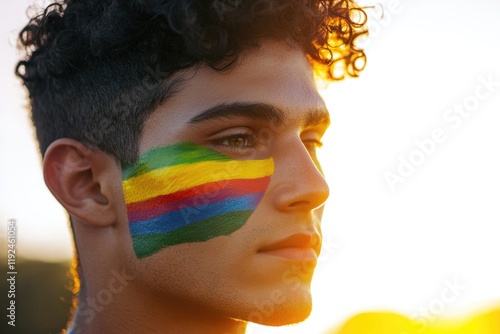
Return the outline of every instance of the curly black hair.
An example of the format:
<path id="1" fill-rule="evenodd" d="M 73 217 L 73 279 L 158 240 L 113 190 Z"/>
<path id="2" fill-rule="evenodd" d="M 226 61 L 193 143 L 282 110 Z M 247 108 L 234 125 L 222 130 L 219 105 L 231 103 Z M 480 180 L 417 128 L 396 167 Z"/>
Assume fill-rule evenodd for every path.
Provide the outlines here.
<path id="1" fill-rule="evenodd" d="M 107 152 L 121 162 L 133 162 L 138 156 L 138 142 L 144 121 L 154 108 L 174 93 L 178 82 L 173 75 L 180 70 L 204 63 L 216 70 L 223 71 L 231 67 L 244 49 L 257 47 L 262 39 L 290 40 L 300 45 L 319 76 L 330 80 L 341 79 L 346 75 L 355 76 L 363 69 L 366 58 L 363 50 L 356 47 L 356 39 L 366 33 L 366 14 L 351 0 L 89 0 L 85 1 L 65 0 L 50 5 L 40 14 L 32 18 L 19 35 L 20 48 L 25 49 L 26 57 L 17 64 L 16 73 L 23 81 L 29 92 L 33 120 L 42 155 L 53 141 L 65 137 L 74 139 Z"/>

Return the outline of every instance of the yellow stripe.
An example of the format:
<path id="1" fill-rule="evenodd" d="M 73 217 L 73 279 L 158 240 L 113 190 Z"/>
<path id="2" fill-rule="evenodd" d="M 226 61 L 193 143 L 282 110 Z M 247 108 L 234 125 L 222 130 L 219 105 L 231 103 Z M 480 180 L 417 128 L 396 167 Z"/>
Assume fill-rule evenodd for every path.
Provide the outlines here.
<path id="1" fill-rule="evenodd" d="M 249 179 L 258 178 L 271 175 L 274 170 L 273 158 L 269 158 L 264 160 L 243 160 L 221 161 L 205 161 L 192 164 L 172 166 L 154 170 L 144 174 L 126 180 L 122 182 L 125 199 L 126 204 L 146 200 L 158 196 L 172 193 L 211 182 L 222 181 L 236 179 Z"/>

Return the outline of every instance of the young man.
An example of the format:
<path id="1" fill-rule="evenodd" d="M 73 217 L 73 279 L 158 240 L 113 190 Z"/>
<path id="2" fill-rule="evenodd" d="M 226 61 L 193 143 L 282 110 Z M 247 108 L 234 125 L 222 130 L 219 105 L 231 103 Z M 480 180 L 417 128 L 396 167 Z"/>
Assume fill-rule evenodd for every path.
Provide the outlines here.
<path id="1" fill-rule="evenodd" d="M 50 6 L 39 16 L 32 19 L 19 36 L 28 52 L 27 59 L 19 63 L 17 71 L 29 91 L 33 118 L 44 161 L 44 175 L 47 186 L 71 216 L 78 261 L 78 303 L 68 330 L 74 333 L 244 333 L 247 321 L 280 326 L 305 320 L 311 309 L 310 283 L 321 243 L 320 222 L 322 207 L 329 194 L 315 153 L 329 124 L 329 115 L 315 85 L 315 75 L 334 80 L 345 74 L 356 76 L 365 54 L 354 47 L 355 39 L 365 32 L 362 23 L 354 21 L 364 13 L 350 1 L 211 1 L 126 0 L 68 1 Z"/>

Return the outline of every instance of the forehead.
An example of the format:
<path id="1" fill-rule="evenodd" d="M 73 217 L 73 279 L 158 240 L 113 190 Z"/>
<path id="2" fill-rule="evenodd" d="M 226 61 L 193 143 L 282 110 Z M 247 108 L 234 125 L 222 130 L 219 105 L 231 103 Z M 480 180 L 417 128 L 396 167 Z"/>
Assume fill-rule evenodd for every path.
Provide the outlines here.
<path id="1" fill-rule="evenodd" d="M 142 146 L 155 146 L 151 142 L 159 131 L 163 138 L 170 135 L 175 136 L 185 125 L 189 120 L 205 110 L 224 103 L 244 102 L 249 103 L 266 103 L 283 110 L 288 121 L 301 121 L 309 110 L 325 109 L 324 103 L 317 91 L 312 68 L 306 57 L 301 49 L 282 42 L 264 41 L 259 49 L 251 49 L 243 53 L 237 63 L 229 70 L 218 72 L 206 66 L 189 69 L 181 75 L 184 79 L 177 93 L 154 111 L 144 124 Z M 160 128 L 162 124 L 168 124 L 167 127 Z"/>

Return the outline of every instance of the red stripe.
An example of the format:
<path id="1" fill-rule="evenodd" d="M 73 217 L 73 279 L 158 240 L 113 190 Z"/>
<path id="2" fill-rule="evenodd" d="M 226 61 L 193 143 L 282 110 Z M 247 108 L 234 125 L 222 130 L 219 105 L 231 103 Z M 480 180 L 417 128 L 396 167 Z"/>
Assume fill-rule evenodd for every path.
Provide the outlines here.
<path id="1" fill-rule="evenodd" d="M 212 182 L 201 185 L 169 194 L 158 196 L 144 201 L 131 203 L 127 204 L 127 209 L 128 213 L 138 213 L 154 209 L 161 206 L 179 207 L 179 203 L 174 203 L 183 201 L 187 199 L 193 199 L 194 197 L 203 199 L 204 198 L 211 199 L 209 198 L 219 197 L 220 193 L 228 194 L 226 196 L 239 196 L 267 190 L 266 189 L 270 181 L 270 176 L 254 179 L 244 179 L 224 180 Z"/>

